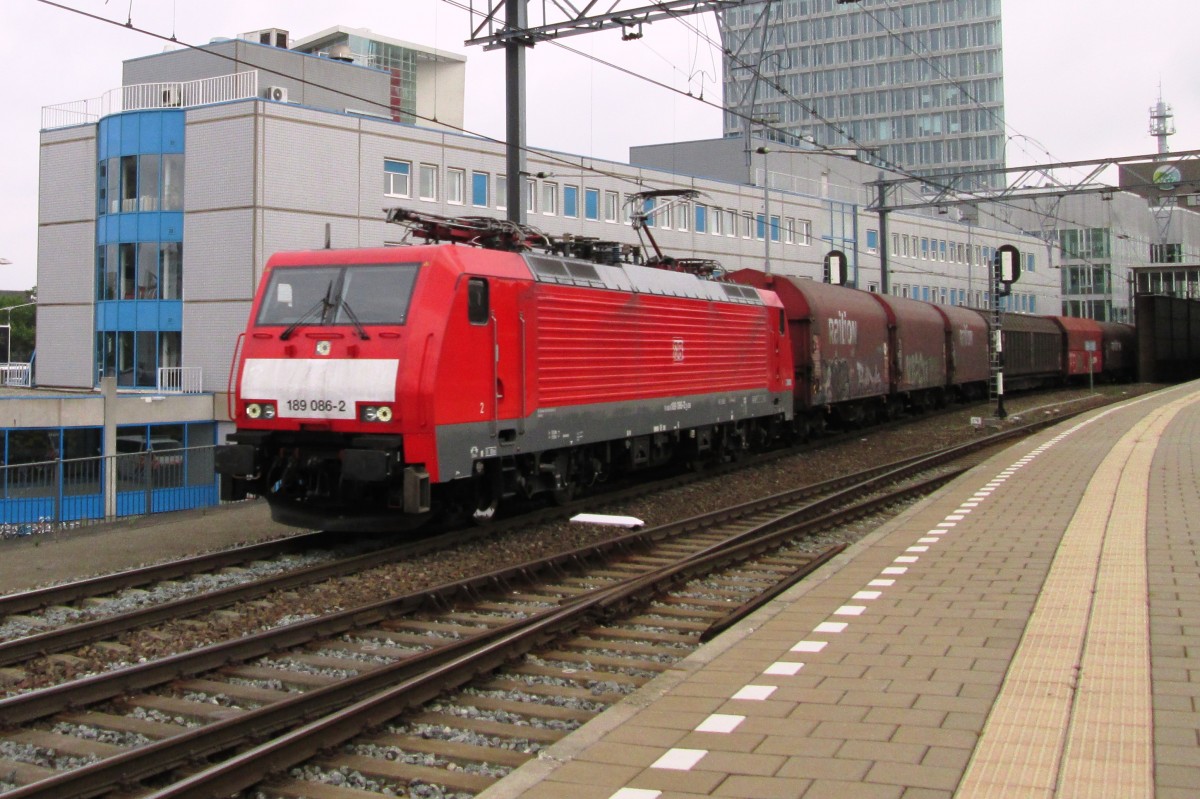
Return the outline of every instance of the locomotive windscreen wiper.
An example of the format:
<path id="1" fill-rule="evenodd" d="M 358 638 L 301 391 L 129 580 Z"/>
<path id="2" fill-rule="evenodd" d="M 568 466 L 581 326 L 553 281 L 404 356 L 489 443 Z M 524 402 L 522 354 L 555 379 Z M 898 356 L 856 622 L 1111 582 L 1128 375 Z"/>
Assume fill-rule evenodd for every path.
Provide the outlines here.
<path id="1" fill-rule="evenodd" d="M 367 340 L 370 338 L 361 322 L 346 300 L 342 297 L 336 304 L 343 310 L 354 326 L 361 340 Z"/>
<path id="2" fill-rule="evenodd" d="M 331 300 L 334 282 L 330 281 L 324 295 L 307 311 L 280 334 L 280 340 L 286 340 L 292 336 L 299 327 L 312 320 L 317 319 L 323 320 L 330 309 L 335 307 L 336 303 Z"/>

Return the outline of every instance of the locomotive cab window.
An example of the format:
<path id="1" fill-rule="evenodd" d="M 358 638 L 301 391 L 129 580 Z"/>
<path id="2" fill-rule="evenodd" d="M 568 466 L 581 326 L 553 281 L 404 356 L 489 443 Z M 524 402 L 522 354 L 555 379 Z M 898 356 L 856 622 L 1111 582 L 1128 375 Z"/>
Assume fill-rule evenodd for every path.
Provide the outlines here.
<path id="1" fill-rule="evenodd" d="M 468 321 L 473 324 L 485 324 L 489 321 L 490 315 L 489 290 L 488 282 L 482 278 L 469 278 L 467 287 L 468 293 Z"/>
<path id="2" fill-rule="evenodd" d="M 327 265 L 274 268 L 264 293 L 256 322 L 260 325 L 303 325 L 307 326 L 393 324 L 404 324 L 418 269 L 415 263 L 360 265 Z"/>

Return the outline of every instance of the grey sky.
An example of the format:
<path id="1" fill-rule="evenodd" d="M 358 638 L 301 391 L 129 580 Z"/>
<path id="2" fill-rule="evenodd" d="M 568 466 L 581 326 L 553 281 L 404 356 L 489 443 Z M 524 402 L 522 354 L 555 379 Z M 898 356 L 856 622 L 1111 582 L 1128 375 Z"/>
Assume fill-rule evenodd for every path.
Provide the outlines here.
<path id="1" fill-rule="evenodd" d="M 1009 166 L 1151 153 L 1156 144 L 1148 134 L 1148 110 L 1157 98 L 1160 81 L 1164 99 L 1174 107 L 1177 133 L 1171 140 L 1171 150 L 1200 149 L 1200 58 L 1190 35 L 1200 28 L 1200 3 L 1190 0 L 1057 2 L 1006 0 L 1004 4 L 1005 94 Z M 0 215 L 0 256 L 13 262 L 0 268 L 0 289 L 23 289 L 36 284 L 39 131 L 42 106 L 96 97 L 120 85 L 122 60 L 162 51 L 167 43 L 126 28 L 95 21 L 34 0 L 6 0 L 0 4 L 0 27 L 9 43 L 0 56 L 5 117 L 0 130 L 0 177 L 8 188 Z M 193 44 L 276 26 L 299 38 L 337 24 L 368 28 L 388 36 L 467 55 L 467 129 L 499 139 L 503 134 L 503 54 L 462 45 L 470 33 L 466 12 L 439 0 L 353 0 L 338 4 L 288 4 L 254 0 L 63 0 L 63 4 L 122 23 L 130 16 L 134 25 Z M 691 98 L 660 88 L 548 43 L 534 48 L 528 56 L 528 140 L 531 145 L 561 152 L 625 161 L 630 145 L 720 136 L 720 111 Z M 623 43 L 617 30 L 566 38 L 563 44 L 720 105 L 720 54 L 688 28 L 674 21 L 646 26 L 642 40 Z M 715 20 L 710 13 L 689 18 L 690 23 L 717 40 Z M 91 187 L 65 186 L 62 191 L 86 191 Z"/>

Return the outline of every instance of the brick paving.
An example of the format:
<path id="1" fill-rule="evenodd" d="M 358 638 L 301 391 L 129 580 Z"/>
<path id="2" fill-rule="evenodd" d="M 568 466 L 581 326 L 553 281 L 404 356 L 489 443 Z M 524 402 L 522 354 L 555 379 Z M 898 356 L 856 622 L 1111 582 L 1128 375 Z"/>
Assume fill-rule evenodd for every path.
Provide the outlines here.
<path id="1" fill-rule="evenodd" d="M 1196 797 L 1200 789 L 1200 532 L 1200 385 L 1188 384 L 1069 422 L 998 455 L 850 549 L 803 584 L 484 793 L 478 799 L 690 799 L 694 797 L 951 799 L 955 797 Z"/>

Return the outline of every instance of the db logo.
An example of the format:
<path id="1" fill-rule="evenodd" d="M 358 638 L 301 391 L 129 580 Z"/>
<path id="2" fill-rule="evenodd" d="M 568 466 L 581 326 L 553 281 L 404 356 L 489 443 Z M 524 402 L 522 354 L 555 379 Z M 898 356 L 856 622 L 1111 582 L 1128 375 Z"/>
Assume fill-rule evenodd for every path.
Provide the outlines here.
<path id="1" fill-rule="evenodd" d="M 676 362 L 682 362 L 684 359 L 684 341 L 681 339 L 673 339 L 673 360 Z"/>

